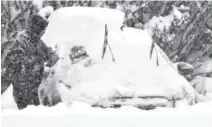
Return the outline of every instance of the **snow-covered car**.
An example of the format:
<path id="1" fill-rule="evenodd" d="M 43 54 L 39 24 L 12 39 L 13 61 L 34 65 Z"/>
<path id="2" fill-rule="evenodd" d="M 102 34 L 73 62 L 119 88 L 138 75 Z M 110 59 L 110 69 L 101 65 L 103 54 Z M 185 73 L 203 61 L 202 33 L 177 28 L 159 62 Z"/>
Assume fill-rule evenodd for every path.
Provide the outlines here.
<path id="1" fill-rule="evenodd" d="M 60 58 L 56 65 L 50 69 L 50 73 L 46 80 L 44 80 L 40 88 L 46 92 L 41 99 L 45 96 L 52 97 L 57 91 L 63 102 L 68 104 L 74 101 L 81 101 L 86 102 L 94 106 L 111 107 L 119 107 L 123 105 L 132 105 L 144 109 L 151 109 L 157 107 L 175 107 L 179 100 L 186 100 L 190 106 L 198 102 L 197 94 L 191 85 L 184 77 L 179 74 L 177 70 L 167 56 L 156 43 L 151 58 L 150 57 L 150 51 L 152 44 L 152 39 L 147 30 L 143 30 L 125 27 L 121 29 L 123 24 L 124 14 L 120 11 L 111 9 L 101 8 L 77 7 L 67 7 L 56 10 L 49 18 L 49 24 L 42 39 L 48 46 L 53 48 L 58 54 Z"/>

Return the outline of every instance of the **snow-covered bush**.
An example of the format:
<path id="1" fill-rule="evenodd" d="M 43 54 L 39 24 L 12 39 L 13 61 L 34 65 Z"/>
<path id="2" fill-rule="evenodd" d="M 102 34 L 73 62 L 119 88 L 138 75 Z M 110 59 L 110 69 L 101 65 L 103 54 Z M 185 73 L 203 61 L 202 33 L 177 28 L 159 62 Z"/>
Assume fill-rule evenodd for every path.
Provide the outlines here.
<path id="1" fill-rule="evenodd" d="M 154 31 L 154 35 L 156 36 L 155 40 L 159 45 L 167 54 L 173 61 L 182 61 L 187 62 L 193 64 L 197 61 L 200 56 L 204 55 L 204 57 L 205 57 L 211 54 L 210 53 L 211 44 L 208 44 L 211 42 L 212 36 L 208 33 L 208 29 L 205 25 L 206 20 L 209 18 L 212 10 L 209 7 L 209 6 L 204 9 L 203 9 L 197 5 L 202 6 L 204 5 L 198 5 L 202 3 L 200 2 L 191 2 L 186 6 L 182 5 L 178 6 L 173 6 L 172 13 L 167 16 L 161 17 L 163 18 L 159 17 L 155 19 L 159 20 L 159 24 L 153 29 Z M 173 13 L 174 17 L 171 16 Z M 152 20 L 156 21 L 154 19 L 154 18 Z M 165 19 L 165 21 L 161 20 Z M 151 24 L 151 19 L 150 22 Z"/>

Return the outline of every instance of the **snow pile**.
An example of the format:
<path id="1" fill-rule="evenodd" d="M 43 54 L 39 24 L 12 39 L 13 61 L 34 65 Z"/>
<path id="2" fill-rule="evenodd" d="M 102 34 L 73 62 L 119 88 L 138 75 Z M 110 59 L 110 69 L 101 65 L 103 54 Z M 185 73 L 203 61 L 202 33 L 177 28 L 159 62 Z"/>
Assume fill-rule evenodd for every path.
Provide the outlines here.
<path id="1" fill-rule="evenodd" d="M 65 69 L 66 73 L 59 72 L 65 75 L 61 76 L 63 82 L 72 86 L 71 91 L 66 89 L 64 91 L 62 84 L 59 85 L 59 92 L 62 88 L 61 96 L 66 98 L 64 101 L 82 100 L 89 103 L 101 103 L 101 101 L 107 100 L 108 97 L 117 96 L 139 96 L 152 95 L 171 96 L 172 93 L 162 80 L 160 80 L 164 78 L 162 76 L 158 75 L 160 71 L 153 60 L 149 60 L 148 55 L 149 49 L 144 47 L 144 49 L 142 48 L 142 44 L 138 43 L 121 43 L 117 43 L 111 44 L 115 58 L 116 58 L 116 63 L 113 64 L 109 55 L 108 54 L 106 60 L 100 61 L 93 61 L 94 65 L 87 67 L 83 67 L 87 60 L 80 62 L 82 63 L 72 65 L 69 69 Z M 61 61 L 61 63 L 67 63 L 65 62 Z M 164 89 L 167 89 L 165 93 Z M 148 68 L 147 66 L 152 66 Z M 144 54 L 144 52 L 148 54 Z"/>
<path id="2" fill-rule="evenodd" d="M 138 39 L 138 43 L 134 43 L 127 39 L 128 37 L 123 41 L 119 43 L 112 43 L 111 45 L 114 55 L 116 59 L 116 63 L 112 63 L 111 58 L 108 51 L 106 60 L 98 61 L 93 61 L 93 65 L 89 67 L 84 67 L 85 62 L 93 59 L 92 58 L 84 61 L 78 64 L 71 65 L 66 69 L 60 71 L 65 71 L 65 73 L 61 72 L 62 76 L 64 82 L 72 86 L 71 90 L 64 89 L 64 87 L 60 85 L 59 89 L 62 96 L 64 101 L 68 101 L 79 100 L 87 102 L 92 104 L 97 103 L 103 103 L 108 100 L 109 97 L 116 96 L 156 96 L 164 96 L 170 98 L 174 96 L 177 98 L 184 98 L 183 91 L 184 87 L 193 100 L 195 97 L 192 92 L 194 92 L 189 83 L 175 71 L 170 61 L 167 61 L 167 56 L 161 51 L 158 46 L 157 50 L 160 52 L 159 61 L 160 66 L 158 68 L 156 64 L 156 59 L 154 56 L 150 61 L 149 56 L 149 51 L 151 42 L 145 41 L 145 36 L 142 36 L 144 41 L 143 42 Z M 68 63 L 60 61 L 62 63 Z M 150 40 L 147 36 L 146 38 L 148 39 Z"/>
<path id="3" fill-rule="evenodd" d="M 120 27 L 122 26 L 124 15 L 122 12 L 112 9 L 88 7 L 65 7 L 55 11 L 48 19 L 50 23 L 49 24 L 43 37 L 43 39 L 49 47 L 55 48 L 55 47 L 57 43 L 61 43 L 63 41 L 71 41 L 72 44 L 79 44 L 77 45 L 84 44 L 82 45 L 90 44 L 88 45 L 94 44 L 92 43 L 97 44 L 96 42 L 102 42 L 103 44 L 104 39 L 104 35 L 105 29 L 104 31 L 105 24 L 107 24 L 110 31 L 108 36 L 109 36 L 116 41 L 120 39 Z"/>
<path id="4" fill-rule="evenodd" d="M 162 50 L 157 45 L 151 60 L 149 56 L 152 40 L 147 31 L 138 30 L 131 28 L 126 28 L 122 31 L 119 29 L 123 18 L 123 13 L 116 10 L 108 9 L 75 7 L 72 8 L 68 7 L 66 8 L 59 9 L 52 14 L 49 19 L 49 25 L 43 37 L 43 39 L 47 44 L 53 48 L 56 46 L 60 59 L 56 65 L 52 68 L 55 72 L 54 78 L 57 79 L 56 84 L 62 97 L 62 100 L 68 104 L 73 101 L 84 101 L 92 104 L 99 103 L 107 104 L 111 97 L 122 96 L 138 97 L 141 96 L 163 96 L 169 99 L 187 99 L 190 104 L 194 104 L 196 96 L 194 90 L 184 77 L 180 76 L 176 70 L 173 64 Z M 81 61 L 76 64 L 71 64 L 69 56 L 71 47 L 76 46 L 84 46 L 90 57 Z M 112 61 L 110 49 L 107 49 L 104 60 L 101 59 L 104 38 L 105 24 L 108 24 L 109 42 L 113 53 L 116 60 L 114 64 Z M 158 53 L 159 67 L 156 64 L 156 51 Z M 68 85 L 72 89 L 68 89 L 64 84 Z M 117 26 L 112 26 L 115 24 L 120 24 Z M 64 82 L 59 84 L 59 81 Z"/>

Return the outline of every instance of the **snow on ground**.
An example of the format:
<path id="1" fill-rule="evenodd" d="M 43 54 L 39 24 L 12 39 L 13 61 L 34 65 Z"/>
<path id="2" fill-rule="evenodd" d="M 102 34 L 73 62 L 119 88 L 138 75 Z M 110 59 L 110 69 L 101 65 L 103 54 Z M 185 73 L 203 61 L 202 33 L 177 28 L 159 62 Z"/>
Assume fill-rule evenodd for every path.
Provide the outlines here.
<path id="1" fill-rule="evenodd" d="M 19 127 L 41 127 L 45 126 L 58 127 L 58 126 L 63 127 L 71 126 L 78 127 L 90 126 L 95 127 L 109 127 L 107 126 L 113 127 L 134 126 L 138 127 L 142 126 L 149 127 L 161 126 L 166 127 L 190 127 L 188 126 L 197 127 L 201 126 L 206 127 L 211 127 L 212 123 L 211 121 L 212 113 L 211 107 L 212 105 L 212 101 L 208 102 L 202 103 L 189 107 L 183 107 L 175 109 L 169 108 L 158 108 L 154 110 L 148 111 L 140 110 L 136 108 L 129 106 L 125 106 L 117 109 L 107 108 L 109 109 L 95 108 L 91 107 L 87 104 L 79 102 L 74 102 L 71 107 L 67 107 L 67 106 L 61 103 L 53 107 L 49 107 L 39 106 L 38 107 L 32 106 L 28 106 L 27 108 L 20 111 L 16 110 L 2 110 L 1 115 L 2 123 L 2 127 L 10 127 L 14 126 Z"/>
<path id="2" fill-rule="evenodd" d="M 27 115 L 44 116 L 66 114 L 75 114 L 73 113 L 80 114 L 84 114 L 93 116 L 94 115 L 107 115 L 124 116 L 125 113 L 131 113 L 128 115 L 133 116 L 152 115 L 162 115 L 161 112 L 164 115 L 174 114 L 175 115 L 183 115 L 203 113 L 207 113 L 212 115 L 212 111 L 211 106 L 212 106 L 212 102 L 211 100 L 203 103 L 199 103 L 195 105 L 191 106 L 183 107 L 179 106 L 178 108 L 157 108 L 154 110 L 141 110 L 132 106 L 123 106 L 120 108 L 108 108 L 92 107 L 88 104 L 83 102 L 74 102 L 70 105 L 68 106 L 62 103 L 57 104 L 57 105 L 52 107 L 38 106 L 29 105 L 28 107 L 22 110 L 10 109 L 6 109 L 2 110 L 2 116 L 13 115 Z M 185 102 L 179 102 L 182 104 Z"/>
<path id="3" fill-rule="evenodd" d="M 1 109 L 17 109 L 16 103 L 15 102 L 13 98 L 13 88 L 11 84 L 7 89 L 1 96 Z"/>

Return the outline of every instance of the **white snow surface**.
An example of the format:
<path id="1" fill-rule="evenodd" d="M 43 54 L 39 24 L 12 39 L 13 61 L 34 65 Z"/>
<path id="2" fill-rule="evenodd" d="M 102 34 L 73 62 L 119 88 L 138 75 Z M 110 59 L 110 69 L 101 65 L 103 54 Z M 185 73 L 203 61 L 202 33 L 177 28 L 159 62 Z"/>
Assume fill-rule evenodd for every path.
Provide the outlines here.
<path id="1" fill-rule="evenodd" d="M 17 109 L 17 106 L 13 98 L 13 88 L 11 84 L 7 89 L 1 96 L 1 109 Z"/>
<path id="2" fill-rule="evenodd" d="M 46 116 L 63 114 L 70 114 L 74 113 L 78 114 L 95 115 L 107 115 L 124 116 L 125 112 L 126 113 L 132 112 L 128 115 L 133 116 L 152 115 L 159 115 L 178 114 L 183 115 L 190 114 L 207 113 L 211 114 L 212 112 L 211 106 L 212 106 L 212 100 L 201 103 L 191 106 L 179 106 L 176 108 L 165 108 L 161 107 L 157 108 L 154 110 L 148 110 L 150 111 L 145 110 L 141 110 L 132 106 L 123 106 L 120 108 L 106 108 L 106 109 L 98 107 L 92 107 L 88 104 L 83 102 L 73 101 L 72 105 L 68 106 L 63 103 L 60 103 L 55 106 L 51 107 L 43 106 L 38 106 L 30 105 L 26 108 L 22 110 L 12 109 L 6 109 L 2 110 L 2 116 L 5 116 L 13 114 L 16 115 L 29 115 L 42 116 Z M 183 105 L 183 101 L 179 103 L 179 105 Z M 212 97 L 211 95 L 207 97 Z M 160 113 L 164 112 L 163 113 L 163 114 Z"/>
<path id="3" fill-rule="evenodd" d="M 102 127 L 114 127 L 133 126 L 138 127 L 142 126 L 149 127 L 161 126 L 166 127 L 189 127 L 187 126 L 197 127 L 201 126 L 206 127 L 211 127 L 212 123 L 211 121 L 212 113 L 211 107 L 212 105 L 212 101 L 202 103 L 189 107 L 181 107 L 176 109 L 170 108 L 159 108 L 150 111 L 140 110 L 131 106 L 124 106 L 120 108 L 116 109 L 108 108 L 109 109 L 95 108 L 91 108 L 88 104 L 80 102 L 73 102 L 72 106 L 68 107 L 61 103 L 53 107 L 35 106 L 29 106 L 25 109 L 21 110 L 2 110 L 1 114 L 2 124 L 1 122 L 2 127 L 9 127 L 13 126 L 20 127 L 44 127 L 48 126 L 55 127 L 68 127 L 66 126 L 83 127 L 88 126 L 97 127 L 101 126 Z"/>

